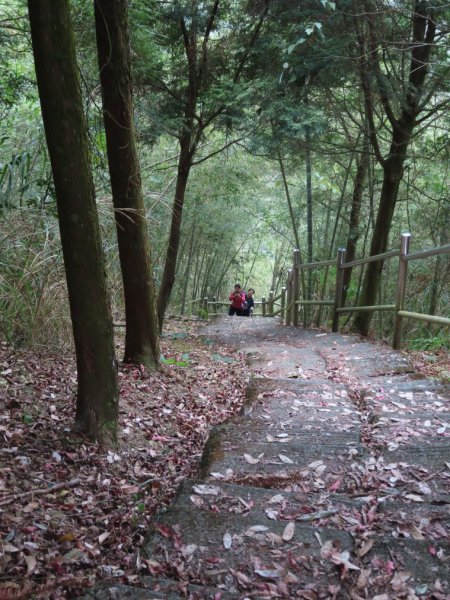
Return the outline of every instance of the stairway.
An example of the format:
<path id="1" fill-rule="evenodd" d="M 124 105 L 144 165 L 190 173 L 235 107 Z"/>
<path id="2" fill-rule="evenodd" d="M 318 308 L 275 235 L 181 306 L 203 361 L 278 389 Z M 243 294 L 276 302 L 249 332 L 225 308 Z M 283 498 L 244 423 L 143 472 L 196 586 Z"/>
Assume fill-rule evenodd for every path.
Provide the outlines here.
<path id="1" fill-rule="evenodd" d="M 249 319 L 225 318 L 206 327 L 204 335 L 233 345 L 245 353 L 254 373 L 243 415 L 211 431 L 199 469 L 198 479 L 185 481 L 170 508 L 158 516 L 142 555 L 152 575 L 142 578 L 139 588 L 105 581 L 90 592 L 85 599 L 143 598 L 242 599 L 276 598 L 335 599 L 450 598 L 450 407 L 448 386 L 435 381 L 418 379 L 408 358 L 383 346 L 356 337 L 283 327 L 273 319 Z"/>

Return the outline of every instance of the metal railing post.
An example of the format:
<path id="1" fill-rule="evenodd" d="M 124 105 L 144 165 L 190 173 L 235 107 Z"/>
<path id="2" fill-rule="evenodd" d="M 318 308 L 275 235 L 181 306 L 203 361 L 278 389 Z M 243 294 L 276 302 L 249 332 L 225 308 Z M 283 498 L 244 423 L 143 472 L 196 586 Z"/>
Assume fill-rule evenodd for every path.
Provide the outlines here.
<path id="1" fill-rule="evenodd" d="M 285 317 L 285 321 L 286 325 L 290 325 L 291 323 L 291 319 L 292 313 L 291 309 L 292 297 L 292 269 L 288 269 L 287 286 L 287 304 Z"/>
<path id="2" fill-rule="evenodd" d="M 333 315 L 332 332 L 338 332 L 339 328 L 339 314 L 337 311 L 338 308 L 341 308 L 343 295 L 343 284 L 344 272 L 343 265 L 345 262 L 346 248 L 339 248 L 338 250 L 337 257 L 335 293 L 335 297 Z"/>
<path id="3" fill-rule="evenodd" d="M 266 299 L 264 296 L 261 298 L 262 306 L 262 316 L 265 317 L 266 315 Z"/>
<path id="4" fill-rule="evenodd" d="M 286 297 L 286 289 L 284 286 L 281 290 L 281 317 L 284 322 L 285 317 Z"/>
<path id="5" fill-rule="evenodd" d="M 299 308 L 296 303 L 300 298 L 300 274 L 299 270 L 300 266 L 300 253 L 299 249 L 294 249 L 293 254 L 293 286 L 292 309 L 292 324 L 298 327 L 299 323 Z"/>
<path id="6" fill-rule="evenodd" d="M 409 254 L 409 251 L 411 237 L 411 233 L 403 233 L 401 236 L 401 244 L 399 258 L 398 276 L 397 280 L 396 297 L 396 305 L 394 321 L 393 348 L 399 350 L 401 346 L 402 332 L 402 316 L 398 315 L 399 311 L 403 310 L 406 290 L 406 279 L 408 266 L 408 262 L 403 258 Z"/>

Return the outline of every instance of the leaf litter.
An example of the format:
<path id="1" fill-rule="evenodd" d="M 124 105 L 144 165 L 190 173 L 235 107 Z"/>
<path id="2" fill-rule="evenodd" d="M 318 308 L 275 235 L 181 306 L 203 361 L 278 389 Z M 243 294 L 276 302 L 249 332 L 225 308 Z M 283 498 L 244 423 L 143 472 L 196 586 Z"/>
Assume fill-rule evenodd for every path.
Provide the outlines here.
<path id="1" fill-rule="evenodd" d="M 139 552 L 145 531 L 156 509 L 166 505 L 178 483 L 190 472 L 183 454 L 177 462 L 181 446 L 188 446 L 188 455 L 199 455 L 202 442 L 197 444 L 198 428 L 206 432 L 211 425 L 228 418 L 219 408 L 208 406 L 220 398 L 225 371 L 210 373 L 207 357 L 197 357 L 198 349 L 189 354 L 188 366 L 181 368 L 182 354 L 163 349 L 170 360 L 156 386 L 153 377 L 141 371 L 123 369 L 121 381 L 132 389 L 130 395 L 137 398 L 133 412 L 127 409 L 121 416 L 124 436 L 135 445 L 132 467 L 127 464 L 130 454 L 120 450 L 104 455 L 83 440 L 74 448 L 66 449 L 61 445 L 47 449 L 40 473 L 45 478 L 49 472 L 64 483 L 68 473 L 58 470 L 74 464 L 73 474 L 82 473 L 80 486 L 68 486 L 43 497 L 21 496 L 20 503 L 25 514 L 34 515 L 37 535 L 24 541 L 9 527 L 2 553 L 8 548 L 11 571 L 30 575 L 26 584 L 14 582 L 19 591 L 46 572 L 42 567 L 43 560 L 34 545 L 39 545 L 40 526 L 49 528 L 40 501 L 46 500 L 45 510 L 50 512 L 57 503 L 56 519 L 68 523 L 57 539 L 64 552 L 54 553 L 52 566 L 64 581 L 59 585 L 50 575 L 40 597 L 59 598 L 90 585 L 100 576 L 113 576 L 125 583 L 135 584 L 141 575 L 175 573 L 180 580 L 202 583 L 215 574 L 223 578 L 225 589 L 229 585 L 249 597 L 289 598 L 294 584 L 297 597 L 310 599 L 347 597 L 384 599 L 392 596 L 376 592 L 392 589 L 398 598 L 415 598 L 428 592 L 427 585 L 415 590 L 409 587 L 410 574 L 393 560 L 372 553 L 375 544 L 374 535 L 382 533 L 402 539 L 427 540 L 429 554 L 437 558 L 445 556 L 439 542 L 448 539 L 448 533 L 440 519 L 445 510 L 437 504 L 431 517 L 418 512 L 424 502 L 437 496 L 435 482 L 449 477 L 449 465 L 444 463 L 439 471 L 391 459 L 379 451 L 393 441 L 368 419 L 371 393 L 376 402 L 385 402 L 384 393 L 373 386 L 365 399 L 359 383 L 345 364 L 328 360 L 330 379 L 348 387 L 335 396 L 325 389 L 304 403 L 296 402 L 295 408 L 302 410 L 302 405 L 317 406 L 326 411 L 337 406 L 338 398 L 350 397 L 358 411 L 342 411 L 353 423 L 355 414 L 361 415 L 361 438 L 370 455 L 357 461 L 357 449 L 351 448 L 341 457 L 352 484 L 344 479 L 344 472 L 318 461 L 308 464 L 295 483 L 288 476 L 282 493 L 268 496 L 266 513 L 270 524 L 281 524 L 280 536 L 262 524 L 249 527 L 239 534 L 226 531 L 220 539 L 220 548 L 239 557 L 243 536 L 254 543 L 264 541 L 272 553 L 262 559 L 256 555 L 236 568 L 224 567 L 219 556 L 205 556 L 196 544 L 182 545 L 179 528 L 159 525 L 157 529 L 163 538 L 173 544 L 175 555 L 157 561 L 141 558 Z M 203 510 L 238 512 L 245 516 L 253 507 L 250 499 L 226 495 L 217 485 L 201 484 L 193 487 L 191 502 Z M 11 447 L 16 448 L 17 470 L 28 473 L 36 458 L 20 445 L 38 419 L 31 409 L 2 430 Z M 296 522 L 310 521 L 321 548 L 321 566 L 304 552 L 303 543 L 294 543 Z M 327 569 L 337 570 L 344 589 L 332 579 L 326 596 L 313 584 L 301 579 L 306 572 L 316 576 Z M 354 556 L 336 540 L 325 540 L 321 532 L 324 526 L 350 532 L 355 542 Z M 70 419 L 60 413 L 56 389 L 48 399 L 52 403 L 48 413 L 52 421 L 65 425 Z M 91 518 L 86 525 L 84 515 L 76 515 L 84 533 L 80 536 L 70 520 L 80 498 Z M 226 385 L 233 400 L 228 415 L 235 413 L 240 405 L 243 387 L 237 389 L 225 378 Z M 6 484 L 8 461 L 4 461 L 0 477 L 0 496 L 7 499 Z M 138 392 L 149 390 L 149 382 L 152 390 L 151 416 L 144 410 L 145 402 Z M 440 600 L 446 596 L 437 578 L 431 586 L 433 599 Z M 403 505 L 398 508 L 391 504 L 401 493 L 408 506 L 414 505 L 414 515 Z M 306 498 L 313 491 L 309 504 L 291 503 L 290 492 Z M 354 501 L 353 505 L 343 503 L 329 494 L 345 492 Z M 189 368 L 210 380 L 197 382 L 185 377 Z M 233 482 L 233 472 L 213 473 L 213 479 Z M 195 425 L 185 418 L 179 424 L 179 415 L 194 410 Z M 248 456 L 247 464 L 258 464 L 264 456 Z M 128 528 L 119 521 L 135 518 L 134 527 Z M 278 455 L 286 465 L 293 461 L 286 455 Z M 190 561 L 194 553 L 205 558 L 194 563 Z M 405 405 L 395 407 L 396 412 L 408 410 Z M 31 491 L 21 487 L 16 493 L 21 494 Z M 218 404 L 230 408 L 225 400 Z M 281 440 L 276 435 L 267 441 Z M 93 470 L 91 480 L 85 473 Z M 436 423 L 436 431 L 444 426 Z M 404 401 L 414 402 L 409 396 Z"/>
<path id="2" fill-rule="evenodd" d="M 156 562 L 140 559 L 140 548 L 156 512 L 168 504 L 182 480 L 195 475 L 201 453 L 210 428 L 237 413 L 242 408 L 247 373 L 242 358 L 225 347 L 217 347 L 213 350 L 230 361 L 217 361 L 193 328 L 185 339 L 161 339 L 164 363 L 159 373 L 153 373 L 140 366 L 121 365 L 119 371 L 120 394 L 119 447 L 113 450 L 103 450 L 73 430 L 76 384 L 76 368 L 73 357 L 14 350 L 4 343 L 0 345 L 0 368 L 2 372 L 0 430 L 3 444 L 0 449 L 0 548 L 0 598 L 37 598 L 54 599 L 75 597 L 106 576 L 119 577 L 124 583 L 135 584 L 142 575 L 160 573 L 164 568 Z M 198 500 L 218 494 L 213 485 L 198 485 L 195 490 Z M 224 546 L 230 545 L 229 538 L 224 536 Z M 164 531 L 167 536 L 174 537 L 173 531 Z"/>

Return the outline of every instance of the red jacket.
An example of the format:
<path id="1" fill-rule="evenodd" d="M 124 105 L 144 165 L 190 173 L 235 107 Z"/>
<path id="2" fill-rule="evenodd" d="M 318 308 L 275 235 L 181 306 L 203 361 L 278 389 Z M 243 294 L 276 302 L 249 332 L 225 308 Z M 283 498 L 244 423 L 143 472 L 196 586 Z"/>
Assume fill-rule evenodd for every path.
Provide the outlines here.
<path id="1" fill-rule="evenodd" d="M 233 290 L 229 297 L 230 302 L 231 300 L 231 306 L 236 309 L 241 310 L 244 308 L 244 304 L 246 299 L 245 297 L 245 293 L 246 292 L 242 291 L 239 296 L 234 296 L 235 292 Z"/>

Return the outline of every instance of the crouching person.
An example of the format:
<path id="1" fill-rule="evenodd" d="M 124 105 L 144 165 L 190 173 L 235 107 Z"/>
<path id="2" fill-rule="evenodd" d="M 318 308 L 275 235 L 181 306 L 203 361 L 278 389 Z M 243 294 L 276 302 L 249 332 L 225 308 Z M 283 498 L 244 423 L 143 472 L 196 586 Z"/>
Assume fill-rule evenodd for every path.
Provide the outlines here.
<path id="1" fill-rule="evenodd" d="M 246 296 L 240 284 L 236 284 L 233 291 L 230 294 L 229 299 L 231 302 L 229 309 L 229 316 L 233 316 L 235 314 L 238 316 L 244 316 L 246 308 Z"/>

